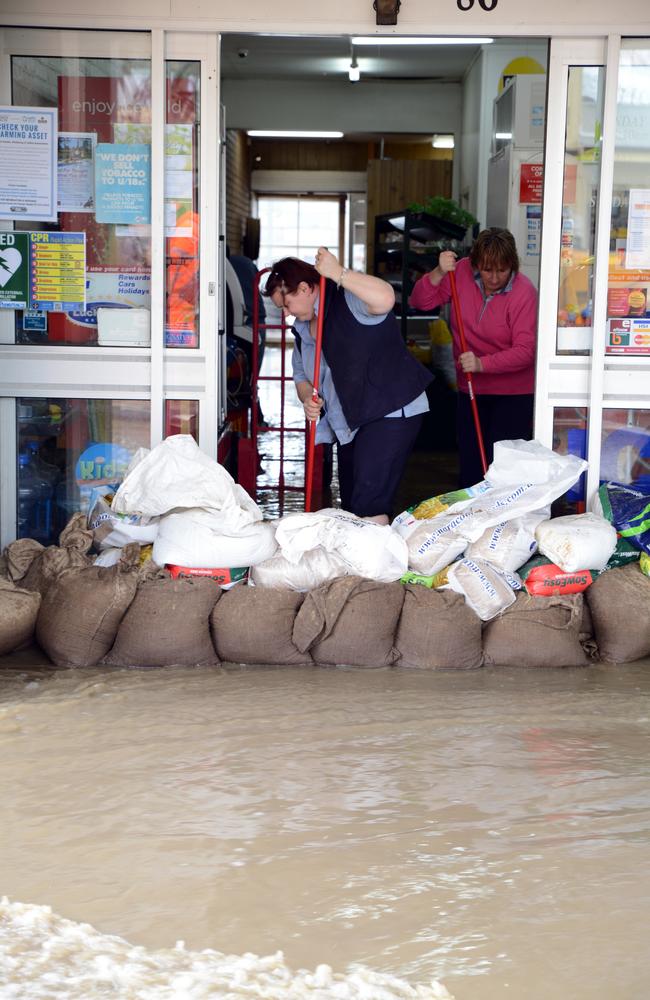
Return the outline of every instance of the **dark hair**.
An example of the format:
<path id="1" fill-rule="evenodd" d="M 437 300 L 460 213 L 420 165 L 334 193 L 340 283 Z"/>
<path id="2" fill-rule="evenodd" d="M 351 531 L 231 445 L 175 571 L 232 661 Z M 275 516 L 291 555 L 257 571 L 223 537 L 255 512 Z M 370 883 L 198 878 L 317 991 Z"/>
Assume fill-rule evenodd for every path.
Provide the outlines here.
<path id="1" fill-rule="evenodd" d="M 286 257 L 274 263 L 267 279 L 265 289 L 263 293 L 266 297 L 270 297 L 278 288 L 284 293 L 294 293 L 301 282 L 305 282 L 312 288 L 318 285 L 320 280 L 319 273 L 313 265 L 294 257 Z"/>
<path id="2" fill-rule="evenodd" d="M 519 270 L 519 260 L 514 238 L 511 232 L 506 229 L 491 227 L 480 232 L 473 244 L 470 253 L 470 263 L 475 270 L 495 267 L 502 268 L 506 267 L 515 273 Z"/>

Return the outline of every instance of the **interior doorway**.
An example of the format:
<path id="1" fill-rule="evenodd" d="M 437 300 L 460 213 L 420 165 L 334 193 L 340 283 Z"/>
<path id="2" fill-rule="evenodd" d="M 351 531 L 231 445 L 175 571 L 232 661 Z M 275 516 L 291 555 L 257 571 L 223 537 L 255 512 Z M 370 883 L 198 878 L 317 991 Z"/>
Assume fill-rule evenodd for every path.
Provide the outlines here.
<path id="1" fill-rule="evenodd" d="M 409 293 L 418 277 L 434 266 L 437 253 L 450 248 L 465 257 L 477 232 L 488 224 L 513 230 L 528 273 L 536 283 L 540 248 L 545 81 L 548 39 L 467 39 L 465 45 L 386 45 L 345 37 L 276 37 L 235 34 L 222 36 L 222 93 L 226 125 L 226 224 L 228 244 L 242 252 L 253 219 L 259 227 L 258 268 L 271 266 L 277 248 L 310 261 L 311 239 L 297 234 L 290 248 L 286 240 L 287 218 L 297 205 L 339 200 L 339 240 L 318 238 L 316 244 L 337 245 L 341 264 L 381 276 L 393 285 L 396 295 L 395 311 L 410 351 L 436 375 L 430 393 L 430 410 L 396 503 L 405 506 L 458 485 L 455 431 L 456 387 L 450 353 L 447 310 L 421 313 L 409 306 Z M 420 238 L 404 231 L 405 212 L 426 212 L 433 207 L 465 222 L 461 237 L 431 231 Z M 277 240 L 268 207 L 293 206 L 278 220 L 283 242 Z M 521 96 L 515 108 L 513 81 L 528 77 L 527 109 Z M 525 192 L 518 187 L 522 167 L 530 182 Z"/>

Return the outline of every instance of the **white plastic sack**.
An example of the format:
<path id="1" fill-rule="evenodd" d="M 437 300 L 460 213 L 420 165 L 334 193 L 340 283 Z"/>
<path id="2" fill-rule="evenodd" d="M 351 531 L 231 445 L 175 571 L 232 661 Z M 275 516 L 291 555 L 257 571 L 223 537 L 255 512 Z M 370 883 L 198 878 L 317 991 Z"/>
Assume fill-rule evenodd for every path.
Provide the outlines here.
<path id="1" fill-rule="evenodd" d="M 586 569 L 603 570 L 616 548 L 617 536 L 616 529 L 604 518 L 594 513 L 575 514 L 543 521 L 535 530 L 540 552 L 565 572 L 571 573 Z"/>
<path id="2" fill-rule="evenodd" d="M 115 565 L 119 562 L 123 555 L 122 547 L 117 547 L 113 548 L 104 548 L 96 558 L 94 562 L 94 565 L 106 568 Z"/>
<path id="3" fill-rule="evenodd" d="M 161 517 L 152 555 L 153 561 L 160 566 L 169 564 L 195 568 L 225 568 L 251 566 L 269 559 L 275 552 L 277 548 L 273 523 L 261 521 L 242 526 L 227 535 L 223 530 L 223 520 L 218 512 L 198 508 L 174 512 Z"/>
<path id="4" fill-rule="evenodd" d="M 230 533 L 262 520 L 262 512 L 245 490 L 234 481 L 226 469 L 201 451 L 191 435 L 176 435 L 168 438 L 149 452 L 126 476 L 119 488 L 112 503 L 113 510 L 119 513 L 138 514 L 151 516 L 162 515 L 176 509 L 203 508 L 220 513 L 221 531 Z"/>
<path id="5" fill-rule="evenodd" d="M 259 587 L 308 591 L 316 588 L 323 583 L 341 576 L 350 575 L 350 571 L 347 565 L 336 553 L 318 547 L 305 552 L 298 563 L 291 562 L 280 552 L 251 569 L 250 578 L 253 584 Z"/>
<path id="6" fill-rule="evenodd" d="M 474 560 L 485 560 L 503 571 L 514 572 L 538 551 L 535 530 L 539 523 L 548 518 L 550 512 L 548 507 L 542 511 L 532 512 L 521 517 L 502 522 L 487 529 L 478 540 L 469 544 L 465 551 L 465 557 Z"/>
<path id="7" fill-rule="evenodd" d="M 400 579 L 408 567 L 408 552 L 405 540 L 387 525 L 383 526 L 362 519 L 349 512 L 332 509 L 325 509 L 318 512 L 288 515 L 277 522 L 276 539 L 284 555 L 290 562 L 298 563 L 305 553 L 320 546 L 327 552 L 336 553 L 348 568 L 351 574 L 358 575 L 381 582 L 393 582 Z"/>
<path id="8" fill-rule="evenodd" d="M 515 590 L 521 589 L 522 585 L 520 578 L 514 574 L 504 573 L 484 560 L 475 560 L 464 558 L 449 567 L 447 574 L 449 588 L 462 595 L 481 620 L 488 621 L 510 606 L 516 599 Z"/>
<path id="9" fill-rule="evenodd" d="M 576 456 L 555 452 L 535 440 L 514 439 L 495 442 L 493 451 L 494 457 L 484 477 L 495 488 L 523 483 L 536 484 L 550 484 L 556 482 L 563 482 L 567 477 L 572 478 L 565 490 L 574 484 L 587 466 L 586 462 Z"/>
<path id="10" fill-rule="evenodd" d="M 410 570 L 426 576 L 434 574 L 448 565 L 464 552 L 469 542 L 459 531 L 460 513 L 449 513 L 445 512 L 433 518 L 420 520 L 405 512 L 393 521 L 393 527 L 406 541 L 408 552 L 408 562 Z"/>

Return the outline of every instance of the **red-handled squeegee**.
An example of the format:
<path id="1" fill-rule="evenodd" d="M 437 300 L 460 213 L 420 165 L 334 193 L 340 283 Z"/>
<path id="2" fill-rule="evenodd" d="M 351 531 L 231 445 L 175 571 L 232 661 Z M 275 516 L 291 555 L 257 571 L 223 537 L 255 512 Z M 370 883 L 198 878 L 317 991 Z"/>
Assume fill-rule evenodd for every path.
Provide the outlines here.
<path id="1" fill-rule="evenodd" d="M 319 396 L 318 392 L 323 331 L 326 279 L 321 275 L 319 287 L 319 303 L 318 310 L 313 379 L 312 378 L 313 390 L 312 398 L 315 402 Z M 312 495 L 315 448 L 315 440 L 317 420 L 312 420 L 309 425 L 305 473 L 305 511 L 310 513 L 312 506 Z"/>
<path id="2" fill-rule="evenodd" d="M 473 388 L 472 372 L 464 372 L 467 381 L 470 401 L 475 427 L 478 446 L 484 475 L 487 471 L 488 466 L 487 464 L 477 404 Z M 462 353 L 468 352 L 459 300 L 457 291 L 455 275 L 453 271 L 448 271 L 449 275 L 452 298 L 456 319 Z"/>

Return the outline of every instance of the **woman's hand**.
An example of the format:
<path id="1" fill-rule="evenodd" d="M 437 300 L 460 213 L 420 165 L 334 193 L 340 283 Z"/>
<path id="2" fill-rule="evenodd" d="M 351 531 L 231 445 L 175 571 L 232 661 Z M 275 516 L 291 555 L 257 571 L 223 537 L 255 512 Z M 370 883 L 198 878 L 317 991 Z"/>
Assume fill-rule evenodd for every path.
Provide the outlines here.
<path id="1" fill-rule="evenodd" d="M 317 251 L 315 258 L 315 267 L 319 274 L 338 282 L 343 268 L 334 255 L 325 247 L 320 246 Z"/>
<path id="2" fill-rule="evenodd" d="M 456 254 L 452 251 L 444 251 L 440 253 L 438 261 L 438 266 L 443 275 L 455 270 L 456 266 Z"/>
<path id="3" fill-rule="evenodd" d="M 306 419 L 311 422 L 318 419 L 323 405 L 323 400 L 320 396 L 315 399 L 310 397 L 302 401 Z"/>
<path id="4" fill-rule="evenodd" d="M 468 351 L 461 354 L 458 359 L 458 365 L 464 373 L 479 373 L 483 371 L 480 359 L 472 352 Z"/>

